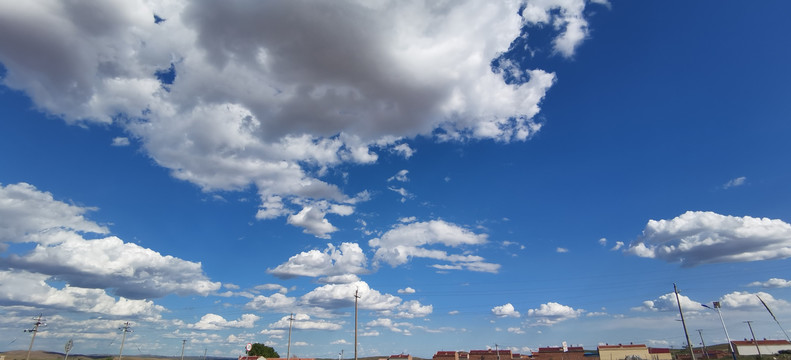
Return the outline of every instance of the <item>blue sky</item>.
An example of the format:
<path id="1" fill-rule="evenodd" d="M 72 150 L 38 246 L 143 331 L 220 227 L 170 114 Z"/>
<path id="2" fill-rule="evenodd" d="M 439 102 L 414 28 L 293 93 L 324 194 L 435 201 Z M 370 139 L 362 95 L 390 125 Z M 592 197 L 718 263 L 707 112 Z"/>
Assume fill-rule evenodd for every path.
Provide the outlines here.
<path id="1" fill-rule="evenodd" d="M 126 339 L 124 354 L 179 355 L 184 339 L 186 355 L 238 356 L 247 342 L 262 342 L 287 355 L 289 314 L 294 313 L 291 354 L 302 357 L 354 356 L 354 291 L 359 293 L 359 355 L 367 356 L 407 353 L 428 358 L 437 351 L 506 348 L 520 353 L 565 342 L 591 349 L 602 343 L 642 343 L 657 347 L 681 347 L 685 343 L 672 287 L 678 285 L 692 342 L 721 343 L 726 341 L 718 316 L 700 305 L 719 301 L 732 339 L 749 338 L 748 320 L 759 338 L 783 339 L 784 334 L 758 300 L 760 295 L 783 325 L 791 319 L 791 174 L 790 170 L 791 52 L 787 44 L 789 4 L 777 0 L 757 3 L 547 0 L 526 2 L 425 4 L 418 2 L 254 2 L 194 3 L 146 1 L 0 3 L 0 277 L 1 351 L 27 348 L 34 315 L 42 313 L 49 324 L 38 333 L 33 349 L 59 352 L 70 338 L 77 353 L 117 353 L 122 322 L 130 321 L 134 330 Z"/>

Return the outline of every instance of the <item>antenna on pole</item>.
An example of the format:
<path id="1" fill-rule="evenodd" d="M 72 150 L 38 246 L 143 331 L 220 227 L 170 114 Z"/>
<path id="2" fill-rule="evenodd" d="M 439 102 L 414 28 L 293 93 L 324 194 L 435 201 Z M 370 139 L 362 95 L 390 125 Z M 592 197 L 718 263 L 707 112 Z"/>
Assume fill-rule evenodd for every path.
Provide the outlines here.
<path id="1" fill-rule="evenodd" d="M 128 322 L 126 322 L 118 329 L 122 331 L 122 340 L 119 353 L 119 360 L 122 360 L 122 353 L 125 340 L 126 333 L 134 331 L 130 328 L 131 324 Z"/>
<path id="2" fill-rule="evenodd" d="M 185 345 L 187 340 L 185 338 L 182 342 L 181 359 L 182 360 L 184 359 L 184 351 Z"/>
<path id="3" fill-rule="evenodd" d="M 295 320 L 294 315 L 295 314 L 291 313 L 288 320 L 289 320 L 289 330 L 288 341 L 287 354 L 287 358 L 285 359 L 289 359 L 290 357 L 291 336 L 293 321 Z"/>
<path id="4" fill-rule="evenodd" d="M 675 283 L 673 284 L 674 288 L 674 292 L 676 297 L 682 324 L 685 333 L 687 344 L 688 345 L 692 360 L 696 360 L 690 339 L 687 330 L 680 302 L 677 288 Z"/>
<path id="5" fill-rule="evenodd" d="M 37 320 L 35 321 L 33 329 L 27 329 L 23 331 L 26 332 L 31 332 L 32 336 L 29 348 L 27 354 L 26 360 L 29 360 L 34 341 L 39 327 L 41 326 L 45 326 L 47 325 L 43 322 L 46 320 L 42 319 L 43 314 L 39 314 L 34 320 Z"/>
<path id="6" fill-rule="evenodd" d="M 355 360 L 358 360 L 357 344 L 357 333 L 358 311 L 358 298 L 361 298 L 358 294 L 359 289 L 356 289 L 355 292 L 354 296 L 355 300 L 355 326 L 354 330 L 355 330 L 354 336 Z"/>
<path id="7" fill-rule="evenodd" d="M 737 359 L 734 348 L 726 328 L 720 309 L 720 302 L 716 301 L 712 303 L 713 307 L 713 308 L 707 305 L 704 304 L 700 304 L 704 307 L 715 310 L 718 314 L 721 320 L 722 325 L 728 342 L 729 348 L 733 358 L 733 360 L 737 360 Z"/>

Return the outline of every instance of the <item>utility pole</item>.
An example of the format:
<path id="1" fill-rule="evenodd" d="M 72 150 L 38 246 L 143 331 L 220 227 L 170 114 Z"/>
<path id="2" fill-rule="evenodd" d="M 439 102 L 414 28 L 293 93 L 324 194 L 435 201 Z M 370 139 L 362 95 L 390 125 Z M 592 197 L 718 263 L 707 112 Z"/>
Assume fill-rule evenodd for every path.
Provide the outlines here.
<path id="1" fill-rule="evenodd" d="M 185 345 L 187 340 L 185 338 L 182 342 L 181 359 L 182 360 L 184 360 L 184 351 Z"/>
<path id="2" fill-rule="evenodd" d="M 498 344 L 495 344 L 495 348 L 497 359 L 498 360 L 500 360 L 500 356 L 498 346 Z"/>
<path id="3" fill-rule="evenodd" d="M 755 337 L 751 324 L 752 321 L 744 321 L 744 323 L 747 323 L 751 333 L 753 341 L 756 347 L 758 354 L 758 358 L 761 359 L 762 355 L 760 351 L 760 348 Z"/>
<path id="4" fill-rule="evenodd" d="M 782 326 L 773 313 L 765 302 L 759 297 L 761 296 L 756 295 L 760 301 L 769 313 L 780 328 L 788 340 L 791 342 L 791 338 Z"/>
<path id="5" fill-rule="evenodd" d="M 677 288 L 675 282 L 674 285 L 674 290 L 681 318 L 682 325 L 684 330 L 687 343 L 691 356 L 691 360 L 696 360 L 694 353 L 686 327 L 684 318 L 680 302 Z"/>
<path id="6" fill-rule="evenodd" d="M 23 331 L 26 332 L 31 332 L 32 336 L 29 348 L 27 354 L 26 360 L 29 360 L 33 345 L 39 326 L 46 326 L 46 324 L 42 321 L 46 321 L 42 319 L 43 314 L 39 314 L 37 318 L 34 318 L 35 321 L 33 329 L 27 329 Z"/>
<path id="7" fill-rule="evenodd" d="M 700 336 L 704 354 L 707 360 L 709 357 L 707 350 L 702 334 L 702 329 L 697 329 L 698 332 Z"/>
<path id="8" fill-rule="evenodd" d="M 132 332 L 132 329 L 130 328 L 131 324 L 129 322 L 125 322 L 119 329 L 121 330 L 123 334 L 122 336 L 122 340 L 119 353 L 119 360 L 122 360 L 122 353 L 125 340 L 126 333 L 131 332 Z"/>
<path id="9" fill-rule="evenodd" d="M 291 313 L 288 320 L 289 320 L 289 331 L 288 340 L 287 355 L 287 359 L 291 358 L 290 357 L 290 353 L 291 337 L 293 321 L 296 319 L 294 319 L 294 315 L 295 314 Z"/>
<path id="10" fill-rule="evenodd" d="M 359 289 L 356 289 L 354 294 L 355 300 L 355 329 L 354 327 L 355 332 L 354 336 L 355 360 L 358 360 L 357 344 L 357 333 L 358 311 L 358 298 L 361 298 L 358 294 Z"/>

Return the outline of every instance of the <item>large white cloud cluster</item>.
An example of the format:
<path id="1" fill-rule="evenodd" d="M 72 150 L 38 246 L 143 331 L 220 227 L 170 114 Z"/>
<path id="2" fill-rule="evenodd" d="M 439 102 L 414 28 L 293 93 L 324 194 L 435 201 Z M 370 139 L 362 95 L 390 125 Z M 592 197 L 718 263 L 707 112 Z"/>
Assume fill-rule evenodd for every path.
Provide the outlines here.
<path id="1" fill-rule="evenodd" d="M 584 0 L 505 1 L 501 2 L 456 1 L 443 4 L 417 1 L 362 2 L 353 0 L 328 2 L 235 0 L 218 3 L 209 2 L 120 0 L 97 2 L 63 2 L 50 0 L 20 3 L 0 2 L 0 61 L 6 70 L 3 85 L 25 92 L 39 109 L 72 122 L 116 123 L 159 164 L 176 177 L 196 184 L 207 191 L 257 187 L 261 202 L 258 219 L 289 216 L 287 222 L 323 239 L 336 230 L 325 215 L 347 215 L 361 198 L 344 194 L 337 186 L 319 179 L 326 169 L 344 163 L 371 163 L 378 160 L 377 150 L 388 150 L 408 157 L 414 152 L 403 140 L 421 134 L 442 140 L 489 139 L 505 142 L 526 140 L 541 128 L 533 119 L 545 94 L 555 81 L 555 74 L 539 69 L 523 69 L 510 61 L 502 61 L 492 70 L 492 60 L 502 55 L 527 26 L 551 26 L 557 34 L 553 50 L 568 57 L 588 35 Z M 503 81 L 505 72 L 517 81 Z"/>
<path id="2" fill-rule="evenodd" d="M 722 215 L 712 212 L 689 211 L 671 220 L 650 220 L 646 226 L 641 237 L 623 251 L 642 257 L 662 259 L 668 262 L 677 262 L 684 266 L 693 266 L 712 263 L 754 261 L 791 258 L 791 225 L 778 219 L 756 218 L 748 216 L 740 217 Z"/>
<path id="3" fill-rule="evenodd" d="M 104 312 L 112 314 L 158 314 L 163 308 L 143 299 L 163 297 L 169 294 L 190 295 L 207 295 L 219 289 L 220 283 L 210 281 L 202 272 L 201 264 L 165 255 L 132 243 L 127 243 L 114 236 L 107 236 L 108 229 L 85 218 L 84 213 L 93 209 L 67 204 L 53 198 L 52 194 L 41 191 L 26 183 L 0 185 L 0 241 L 7 248 L 10 244 L 27 243 L 36 245 L 31 250 L 21 254 L 13 253 L 0 258 L 0 269 L 12 269 L 16 276 L 10 276 L 8 271 L 1 272 L 9 280 L 4 282 L 0 303 L 49 305 L 87 312 Z M 65 287 L 59 289 L 47 284 L 48 280 L 65 282 Z M 87 234 L 97 234 L 99 238 L 87 238 Z M 118 299 L 106 294 L 109 288 Z"/>

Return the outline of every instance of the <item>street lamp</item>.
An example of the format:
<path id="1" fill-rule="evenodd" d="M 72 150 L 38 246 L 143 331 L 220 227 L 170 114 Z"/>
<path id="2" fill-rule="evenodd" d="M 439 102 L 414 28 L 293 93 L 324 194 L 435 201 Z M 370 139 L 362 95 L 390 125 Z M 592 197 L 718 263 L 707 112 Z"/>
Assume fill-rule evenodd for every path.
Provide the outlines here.
<path id="1" fill-rule="evenodd" d="M 737 358 L 734 350 L 733 345 L 727 331 L 720 309 L 720 302 L 716 301 L 714 302 L 713 303 L 713 307 L 707 306 L 709 305 L 701 304 L 701 305 L 709 309 L 715 310 L 718 314 L 720 318 L 728 343 L 733 359 L 733 360 L 737 360 Z"/>

